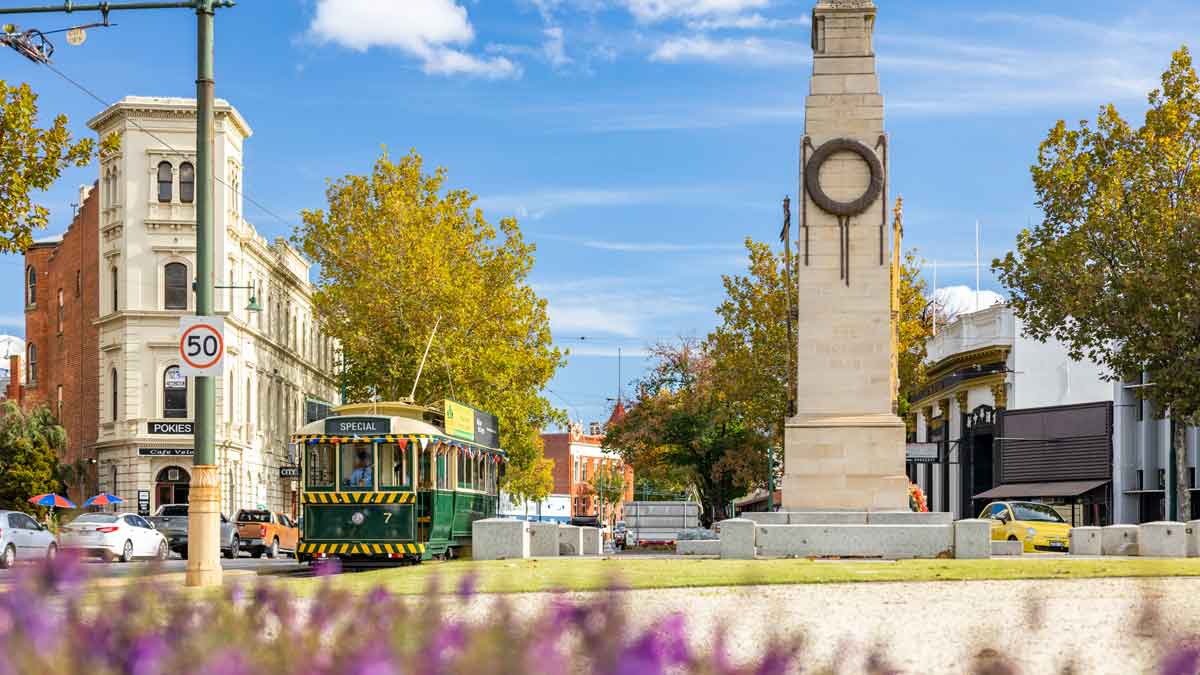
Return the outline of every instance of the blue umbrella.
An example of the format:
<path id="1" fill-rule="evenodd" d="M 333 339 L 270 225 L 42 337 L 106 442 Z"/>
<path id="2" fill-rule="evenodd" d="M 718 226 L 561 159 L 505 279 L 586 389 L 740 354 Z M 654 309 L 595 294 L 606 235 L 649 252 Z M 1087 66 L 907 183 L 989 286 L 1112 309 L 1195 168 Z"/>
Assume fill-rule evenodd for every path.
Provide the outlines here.
<path id="1" fill-rule="evenodd" d="M 83 505 L 84 507 L 93 506 L 102 506 L 110 504 L 123 503 L 124 500 L 118 496 L 106 493 L 101 493 L 86 500 Z"/>
<path id="2" fill-rule="evenodd" d="M 56 507 L 63 508 L 75 508 L 76 506 L 73 502 L 59 495 L 51 493 L 47 493 L 33 497 L 28 500 L 32 504 L 44 506 L 52 508 Z"/>

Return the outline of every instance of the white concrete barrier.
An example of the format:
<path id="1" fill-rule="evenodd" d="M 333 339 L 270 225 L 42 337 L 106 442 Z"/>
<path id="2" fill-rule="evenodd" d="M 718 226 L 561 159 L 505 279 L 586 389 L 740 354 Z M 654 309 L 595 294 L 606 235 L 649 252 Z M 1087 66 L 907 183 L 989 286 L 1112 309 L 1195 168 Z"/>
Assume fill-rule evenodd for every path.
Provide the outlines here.
<path id="1" fill-rule="evenodd" d="M 477 560 L 496 560 L 525 558 L 529 557 L 530 551 L 529 529 L 525 521 L 497 518 L 475 520 L 472 525 L 472 557 Z"/>
<path id="2" fill-rule="evenodd" d="M 594 556 L 598 556 L 602 554 L 600 529 L 593 527 L 580 527 L 582 540 L 581 547 L 581 555 Z"/>
<path id="3" fill-rule="evenodd" d="M 991 520 L 983 519 L 965 519 L 954 522 L 954 558 L 959 559 L 983 559 L 990 558 L 991 552 Z"/>
<path id="4" fill-rule="evenodd" d="M 1187 553 L 1188 557 L 1196 557 L 1200 556 L 1200 520 L 1191 520 L 1186 525 L 1186 533 L 1188 541 Z"/>
<path id="5" fill-rule="evenodd" d="M 680 540 L 675 543 L 675 550 L 678 555 L 707 555 L 716 556 L 721 554 L 721 540 Z"/>
<path id="6" fill-rule="evenodd" d="M 788 524 L 789 513 L 784 512 L 743 512 L 739 517 L 745 519 L 750 520 L 760 525 L 784 525 Z"/>
<path id="7" fill-rule="evenodd" d="M 1138 552 L 1139 556 L 1152 557 L 1182 558 L 1187 556 L 1188 544 L 1188 538 L 1185 531 L 1187 527 L 1184 523 L 1171 521 L 1156 521 L 1142 524 L 1138 526 Z"/>
<path id="8" fill-rule="evenodd" d="M 788 513 L 788 524 L 795 525 L 831 525 L 852 524 L 863 525 L 867 524 L 867 513 L 863 511 L 794 511 Z"/>
<path id="9" fill-rule="evenodd" d="M 756 554 L 755 547 L 756 525 L 753 521 L 745 519 L 727 519 L 719 523 L 720 549 L 721 558 L 736 559 L 754 559 Z"/>
<path id="10" fill-rule="evenodd" d="M 554 522 L 535 522 L 528 523 L 529 531 L 530 546 L 529 555 L 535 557 L 557 557 L 559 553 L 559 525 Z"/>
<path id="11" fill-rule="evenodd" d="M 953 514 L 949 512 L 924 512 L 902 511 L 874 511 L 867 513 L 867 524 L 874 525 L 951 525 L 953 521 Z"/>
<path id="12" fill-rule="evenodd" d="M 890 525 L 837 524 L 833 525 L 764 525 L 757 528 L 755 541 L 759 555 L 766 557 L 832 557 L 847 557 L 897 559 L 950 557 L 954 546 L 954 534 L 952 525 Z"/>
<path id="13" fill-rule="evenodd" d="M 580 526 L 562 525 L 558 529 L 559 555 L 566 556 L 575 556 L 582 555 L 583 546 L 582 532 Z"/>
<path id="14" fill-rule="evenodd" d="M 1111 555 L 1134 556 L 1138 555 L 1138 543 L 1139 526 L 1135 525 L 1116 524 L 1103 527 L 1101 537 L 1102 555 Z"/>
<path id="15" fill-rule="evenodd" d="M 1020 556 L 1023 552 L 1023 543 L 1019 541 L 997 540 L 991 540 L 991 556 Z"/>
<path id="16" fill-rule="evenodd" d="M 1102 534 L 1103 528 L 1097 526 L 1073 527 L 1069 535 L 1069 554 L 1075 555 L 1101 556 L 1103 551 L 1102 544 Z"/>

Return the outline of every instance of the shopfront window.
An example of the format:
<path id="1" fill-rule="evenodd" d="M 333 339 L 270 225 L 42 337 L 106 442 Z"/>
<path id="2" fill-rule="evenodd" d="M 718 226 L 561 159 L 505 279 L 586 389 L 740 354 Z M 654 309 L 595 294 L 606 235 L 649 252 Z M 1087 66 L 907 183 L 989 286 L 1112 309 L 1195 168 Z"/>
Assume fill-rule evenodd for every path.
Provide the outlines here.
<path id="1" fill-rule="evenodd" d="M 181 372 L 179 366 L 171 366 L 164 371 L 163 382 L 163 398 L 164 404 L 163 417 L 170 419 L 188 418 L 187 393 L 187 379 Z"/>
<path id="2" fill-rule="evenodd" d="M 334 446 L 330 444 L 309 445 L 306 455 L 307 460 L 305 469 L 306 487 L 311 488 L 331 488 L 335 485 L 334 468 Z"/>
<path id="3" fill-rule="evenodd" d="M 374 483 L 373 448 L 371 443 L 342 443 L 341 448 L 341 468 L 342 484 L 343 488 L 362 489 L 373 489 Z"/>
<path id="4" fill-rule="evenodd" d="M 409 487 L 411 483 L 410 473 L 409 458 L 407 447 L 403 448 L 397 444 L 382 444 L 379 449 L 380 473 L 380 485 L 384 488 L 392 488 Z"/>

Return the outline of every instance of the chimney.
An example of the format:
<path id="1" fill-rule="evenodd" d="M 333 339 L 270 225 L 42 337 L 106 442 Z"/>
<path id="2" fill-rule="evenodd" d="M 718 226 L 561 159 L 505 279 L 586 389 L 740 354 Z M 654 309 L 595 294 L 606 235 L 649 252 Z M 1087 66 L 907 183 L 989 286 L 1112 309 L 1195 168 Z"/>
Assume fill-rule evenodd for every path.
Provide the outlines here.
<path id="1" fill-rule="evenodd" d="M 82 209 L 84 203 L 85 203 L 93 188 L 91 185 L 79 185 L 79 199 L 78 204 L 80 209 Z"/>

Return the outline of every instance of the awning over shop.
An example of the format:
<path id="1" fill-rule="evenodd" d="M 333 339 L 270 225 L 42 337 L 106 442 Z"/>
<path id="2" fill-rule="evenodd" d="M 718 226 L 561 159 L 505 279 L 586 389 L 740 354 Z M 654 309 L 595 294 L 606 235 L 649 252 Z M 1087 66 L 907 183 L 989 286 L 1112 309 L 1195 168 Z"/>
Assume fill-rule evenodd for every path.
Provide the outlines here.
<path id="1" fill-rule="evenodd" d="M 1017 483 L 998 486 L 974 496 L 973 499 L 997 499 L 1020 498 L 1057 497 L 1076 497 L 1108 483 L 1108 480 L 1094 480 L 1092 481 L 1075 481 L 1032 483 Z"/>

